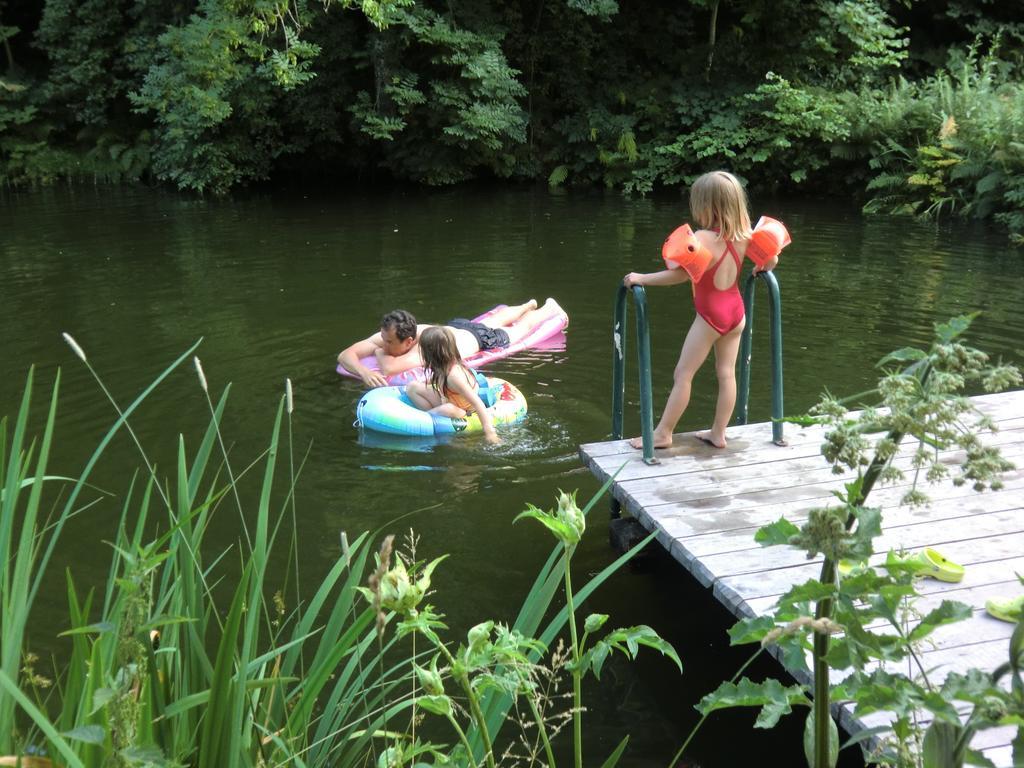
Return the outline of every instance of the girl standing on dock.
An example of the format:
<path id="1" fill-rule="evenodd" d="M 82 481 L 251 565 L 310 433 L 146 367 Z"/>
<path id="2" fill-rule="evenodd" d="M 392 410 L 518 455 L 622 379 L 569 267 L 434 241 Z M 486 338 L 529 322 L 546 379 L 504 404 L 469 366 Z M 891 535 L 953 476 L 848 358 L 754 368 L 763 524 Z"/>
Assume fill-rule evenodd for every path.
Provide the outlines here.
<path id="1" fill-rule="evenodd" d="M 693 294 L 696 316 L 686 336 L 674 371 L 673 386 L 653 436 L 655 449 L 671 447 L 673 432 L 689 403 L 693 378 L 714 347 L 719 393 L 713 422 L 710 429 L 696 434 L 697 438 L 718 448 L 726 447 L 726 427 L 734 409 L 736 398 L 735 366 L 745 321 L 744 306 L 738 287 L 742 264 L 752 233 L 746 193 L 736 177 L 724 171 L 716 171 L 699 176 L 690 189 L 690 210 L 701 229 L 694 233 L 685 230 L 692 242 L 686 250 L 703 255 L 705 260 L 698 271 L 675 261 L 664 252 L 668 269 L 652 273 L 629 272 L 623 279 L 624 285 L 662 286 L 682 283 L 692 279 Z M 773 256 L 753 271 L 771 270 L 777 263 L 778 256 Z M 629 443 L 635 448 L 642 448 L 642 438 L 634 438 Z"/>

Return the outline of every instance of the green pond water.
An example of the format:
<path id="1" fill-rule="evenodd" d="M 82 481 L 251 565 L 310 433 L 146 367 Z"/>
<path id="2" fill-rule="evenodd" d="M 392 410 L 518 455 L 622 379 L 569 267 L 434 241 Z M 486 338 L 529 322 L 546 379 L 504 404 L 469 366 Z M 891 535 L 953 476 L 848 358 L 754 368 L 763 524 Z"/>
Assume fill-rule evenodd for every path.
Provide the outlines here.
<path id="1" fill-rule="evenodd" d="M 213 393 L 232 383 L 225 429 L 236 464 L 246 465 L 265 447 L 286 377 L 295 385 L 294 439 L 306 456 L 297 497 L 302 581 L 311 586 L 339 555 L 339 531 L 416 529 L 421 557 L 452 554 L 436 573 L 434 603 L 460 631 L 484 618 L 511 620 L 552 543 L 535 522 L 511 523 L 527 502 L 549 507 L 559 489 L 580 489 L 581 501 L 598 489 L 577 458 L 577 444 L 606 438 L 610 429 L 611 317 L 617 283 L 626 271 L 657 269 L 664 236 L 687 217 L 683 198 L 673 195 L 634 201 L 610 194 L 478 187 L 447 191 L 255 194 L 232 201 L 201 200 L 148 190 L 53 190 L 0 196 L 0 327 L 3 331 L 0 413 L 14 414 L 29 365 L 36 365 L 39 410 L 58 367 L 64 372 L 53 472 L 74 474 L 116 416 L 60 334 L 71 332 L 123 405 L 195 341 Z M 970 339 L 980 348 L 1018 363 L 1024 361 L 1024 260 L 999 231 L 866 218 L 841 201 L 756 200 L 752 209 L 785 220 L 795 240 L 776 271 L 782 289 L 786 412 L 809 408 L 824 388 L 848 394 L 868 388 L 876 377 L 873 363 L 892 348 L 928 343 L 933 323 L 980 308 Z M 555 296 L 572 318 L 565 348 L 521 353 L 487 369 L 521 387 L 529 402 L 529 417 L 494 450 L 472 435 L 440 445 L 374 443 L 352 427 L 361 384 L 334 373 L 335 356 L 348 342 L 372 333 L 382 312 L 402 306 L 426 322 L 476 314 L 496 304 Z M 728 614 L 666 556 L 613 578 L 582 611 L 610 612 L 614 625 L 651 624 L 676 645 L 686 667 L 683 676 L 653 651 L 636 664 L 614 663 L 585 691 L 588 764 L 599 764 L 626 732 L 632 735 L 627 765 L 665 765 L 696 718 L 692 704 L 735 671 L 747 654 L 727 647 Z M 144 405 L 131 422 L 160 466 L 171 465 L 179 432 L 194 446 L 207 419 L 206 403 L 191 364 L 185 364 Z M 687 757 L 701 766 L 743 765 L 769 750 L 785 763 L 798 764 L 801 719 L 771 732 L 754 731 L 752 712 L 715 715 Z M 121 498 L 116 496 L 87 511 L 67 532 L 52 568 L 56 578 L 69 565 L 83 584 L 104 579 Z M 656 409 L 660 409 L 693 307 L 686 286 L 650 290 Z M 756 319 L 751 421 L 770 416 L 766 299 L 761 294 Z M 576 560 L 576 585 L 612 560 L 604 504 L 597 509 Z M 122 495 L 139 460 L 127 438 L 116 440 L 95 473 L 95 485 Z M 65 625 L 63 591 L 57 586 L 40 597 L 35 644 L 45 648 Z M 708 426 L 716 392 L 709 365 L 699 376 L 681 432 Z M 215 539 L 226 547 L 241 535 L 233 514 L 224 514 Z M 629 368 L 629 432 L 638 429 L 635 367 Z M 777 672 L 768 662 L 754 674 Z"/>

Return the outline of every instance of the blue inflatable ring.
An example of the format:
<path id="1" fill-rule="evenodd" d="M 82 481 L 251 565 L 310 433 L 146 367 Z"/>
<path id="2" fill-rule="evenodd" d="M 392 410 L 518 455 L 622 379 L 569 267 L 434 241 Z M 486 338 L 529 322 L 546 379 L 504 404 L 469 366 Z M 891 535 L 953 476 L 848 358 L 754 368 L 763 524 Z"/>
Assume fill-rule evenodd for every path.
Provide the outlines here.
<path id="1" fill-rule="evenodd" d="M 384 433 L 396 435 L 425 436 L 480 432 L 482 428 L 479 415 L 475 413 L 463 418 L 454 418 L 430 413 L 416 408 L 405 394 L 405 386 L 391 386 L 372 389 L 361 397 L 356 410 L 356 426 Z M 496 378 L 486 379 L 478 373 L 478 381 L 482 381 L 479 394 L 487 409 L 496 428 L 521 421 L 527 414 L 527 403 L 520 390 L 507 381 Z"/>

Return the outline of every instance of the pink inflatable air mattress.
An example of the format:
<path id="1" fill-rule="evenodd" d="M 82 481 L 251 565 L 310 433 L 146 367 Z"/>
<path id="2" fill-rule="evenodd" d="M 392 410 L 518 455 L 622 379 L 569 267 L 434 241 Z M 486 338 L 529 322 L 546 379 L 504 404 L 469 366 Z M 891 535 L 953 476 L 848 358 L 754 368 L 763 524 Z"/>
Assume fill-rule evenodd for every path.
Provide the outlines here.
<path id="1" fill-rule="evenodd" d="M 568 325 L 568 317 L 564 313 L 546 321 L 534 329 L 529 335 L 507 347 L 479 352 L 464 360 L 469 367 L 476 368 L 506 357 L 526 349 L 546 346 L 544 343 L 561 334 Z M 388 384 L 393 386 L 406 384 L 412 381 L 422 381 L 425 377 L 425 369 L 421 366 L 387 377 Z M 498 305 L 472 320 L 482 322 L 507 305 Z M 377 360 L 372 356 L 360 359 L 362 364 L 373 371 L 378 369 Z M 337 368 L 338 373 L 353 378 L 357 378 L 339 364 Z"/>

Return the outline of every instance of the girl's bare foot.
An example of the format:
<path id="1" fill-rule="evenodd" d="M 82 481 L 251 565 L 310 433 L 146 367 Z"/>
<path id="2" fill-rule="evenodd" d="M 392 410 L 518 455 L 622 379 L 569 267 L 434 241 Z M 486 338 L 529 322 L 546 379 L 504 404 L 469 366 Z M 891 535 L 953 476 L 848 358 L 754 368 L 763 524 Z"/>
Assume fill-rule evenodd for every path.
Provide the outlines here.
<path id="1" fill-rule="evenodd" d="M 707 444 L 720 449 L 724 449 L 727 445 L 727 441 L 724 434 L 720 436 L 713 435 L 711 430 L 703 431 L 704 432 L 695 433 L 695 437 L 699 440 Z"/>
<path id="2" fill-rule="evenodd" d="M 653 434 L 653 448 L 670 448 L 672 445 L 672 435 L 665 436 L 655 430 Z M 636 437 L 629 440 L 630 446 L 635 449 L 643 449 L 643 443 L 642 437 Z"/>
<path id="3" fill-rule="evenodd" d="M 529 299 L 525 304 L 529 312 L 538 308 L 538 304 L 536 299 Z"/>

